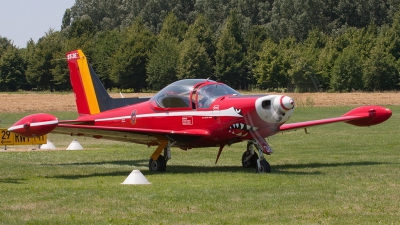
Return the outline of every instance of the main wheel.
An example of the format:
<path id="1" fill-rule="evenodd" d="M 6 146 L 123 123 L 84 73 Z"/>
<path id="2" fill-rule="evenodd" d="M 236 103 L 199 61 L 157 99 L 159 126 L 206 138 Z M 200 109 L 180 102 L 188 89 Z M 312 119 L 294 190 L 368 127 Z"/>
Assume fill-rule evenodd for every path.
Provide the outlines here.
<path id="1" fill-rule="evenodd" d="M 149 163 L 149 167 L 150 171 L 155 171 L 162 172 L 166 171 L 166 161 L 164 156 L 160 155 L 157 160 L 152 160 L 154 159 L 150 158 Z"/>
<path id="2" fill-rule="evenodd" d="M 250 155 L 250 151 L 245 151 L 242 156 L 242 166 L 245 168 L 256 168 L 257 164 L 258 155 L 255 152 L 251 157 L 251 158 L 246 161 L 245 161 L 248 156 Z"/>
<path id="3" fill-rule="evenodd" d="M 262 160 L 260 160 L 260 167 L 259 169 L 257 165 L 256 168 L 256 173 L 263 173 L 263 172 L 267 173 L 271 173 L 271 168 L 269 163 L 264 159 Z"/>

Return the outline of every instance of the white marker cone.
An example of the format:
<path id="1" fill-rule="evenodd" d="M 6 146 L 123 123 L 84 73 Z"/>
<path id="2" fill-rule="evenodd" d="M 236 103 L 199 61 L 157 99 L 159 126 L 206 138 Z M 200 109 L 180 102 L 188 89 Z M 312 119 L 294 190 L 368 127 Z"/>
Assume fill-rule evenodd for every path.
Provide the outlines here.
<path id="1" fill-rule="evenodd" d="M 122 184 L 150 184 L 150 183 L 145 177 L 139 170 L 133 170 L 130 174 L 125 180 Z"/>
<path id="2" fill-rule="evenodd" d="M 83 148 L 81 144 L 75 139 L 71 142 L 71 143 L 66 150 L 83 150 Z"/>
<path id="3" fill-rule="evenodd" d="M 55 145 L 48 139 L 47 138 L 47 143 L 40 146 L 40 149 L 47 150 L 52 150 L 56 149 Z"/>

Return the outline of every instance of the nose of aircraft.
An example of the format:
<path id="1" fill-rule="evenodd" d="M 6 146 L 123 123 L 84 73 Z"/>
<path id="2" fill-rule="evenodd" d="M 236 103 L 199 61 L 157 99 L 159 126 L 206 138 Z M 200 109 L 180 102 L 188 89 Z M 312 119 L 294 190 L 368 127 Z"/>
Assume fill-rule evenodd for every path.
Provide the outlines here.
<path id="1" fill-rule="evenodd" d="M 290 97 L 282 95 L 269 95 L 258 98 L 255 103 L 257 113 L 259 117 L 264 121 L 268 123 L 275 124 L 279 123 L 280 124 L 285 122 L 291 115 L 293 111 L 294 107 L 294 100 Z"/>
<path id="2" fill-rule="evenodd" d="M 274 99 L 274 105 L 277 110 L 279 108 L 282 112 L 286 112 L 294 108 L 294 100 L 291 98 L 287 96 L 281 96 Z"/>

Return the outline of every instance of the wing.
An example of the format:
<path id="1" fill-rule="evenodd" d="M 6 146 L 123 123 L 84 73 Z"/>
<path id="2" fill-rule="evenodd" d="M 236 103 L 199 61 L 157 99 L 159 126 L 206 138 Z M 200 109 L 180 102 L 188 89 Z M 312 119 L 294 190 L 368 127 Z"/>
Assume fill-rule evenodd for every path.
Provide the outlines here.
<path id="1" fill-rule="evenodd" d="M 280 128 L 280 131 L 286 131 L 309 127 L 312 126 L 327 124 L 339 122 L 345 122 L 357 126 L 370 126 L 378 124 L 390 118 L 392 113 L 389 109 L 379 106 L 362 106 L 352 110 L 340 117 L 324 119 L 316 120 L 301 122 L 287 124 L 283 124 Z"/>
<path id="2" fill-rule="evenodd" d="M 198 139 L 202 137 L 210 136 L 210 131 L 203 129 L 170 130 L 149 129 L 141 128 L 115 127 L 103 126 L 95 126 L 93 121 L 69 120 L 64 121 L 59 121 L 58 125 L 51 133 L 67 134 L 73 136 L 82 136 L 112 140 L 128 142 L 151 145 L 157 145 L 158 142 L 168 140 L 169 137 L 176 141 L 190 142 Z"/>

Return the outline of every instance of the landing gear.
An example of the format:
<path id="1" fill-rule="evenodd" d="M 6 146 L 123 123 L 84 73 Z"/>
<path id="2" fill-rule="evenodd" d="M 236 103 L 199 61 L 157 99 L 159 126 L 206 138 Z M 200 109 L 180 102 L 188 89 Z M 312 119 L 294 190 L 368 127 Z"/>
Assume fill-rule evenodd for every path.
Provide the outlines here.
<path id="1" fill-rule="evenodd" d="M 270 154 L 272 153 L 272 150 L 266 141 L 263 139 L 256 138 L 248 142 L 247 146 L 247 150 L 243 153 L 242 158 L 242 163 L 243 167 L 248 168 L 252 167 L 256 169 L 256 173 L 271 173 L 271 166 L 266 160 L 263 154 L 263 153 Z M 258 151 L 258 155 L 257 154 L 254 149 L 255 146 L 257 151 Z M 259 154 L 260 157 L 258 157 Z"/>
<path id="2" fill-rule="evenodd" d="M 162 172 L 166 171 L 166 161 L 164 156 L 160 155 L 157 160 L 152 160 L 154 159 L 150 158 L 149 163 L 149 167 L 150 171 L 153 171 Z"/>
<path id="3" fill-rule="evenodd" d="M 149 170 L 155 172 L 165 172 L 166 170 L 167 161 L 170 159 L 171 159 L 171 152 L 170 147 L 175 143 L 171 142 L 161 142 L 153 154 L 150 158 L 149 163 Z M 161 155 L 161 152 L 164 151 L 164 155 Z"/>
<path id="4" fill-rule="evenodd" d="M 263 173 L 263 172 L 267 173 L 271 173 L 271 168 L 269 163 L 264 159 L 260 160 L 259 158 L 257 161 L 256 173 Z"/>
<path id="5" fill-rule="evenodd" d="M 258 156 L 255 152 L 254 149 L 254 145 L 252 142 L 248 142 L 247 146 L 247 150 L 243 153 L 242 158 L 242 166 L 245 168 L 256 168 L 257 164 Z"/>

